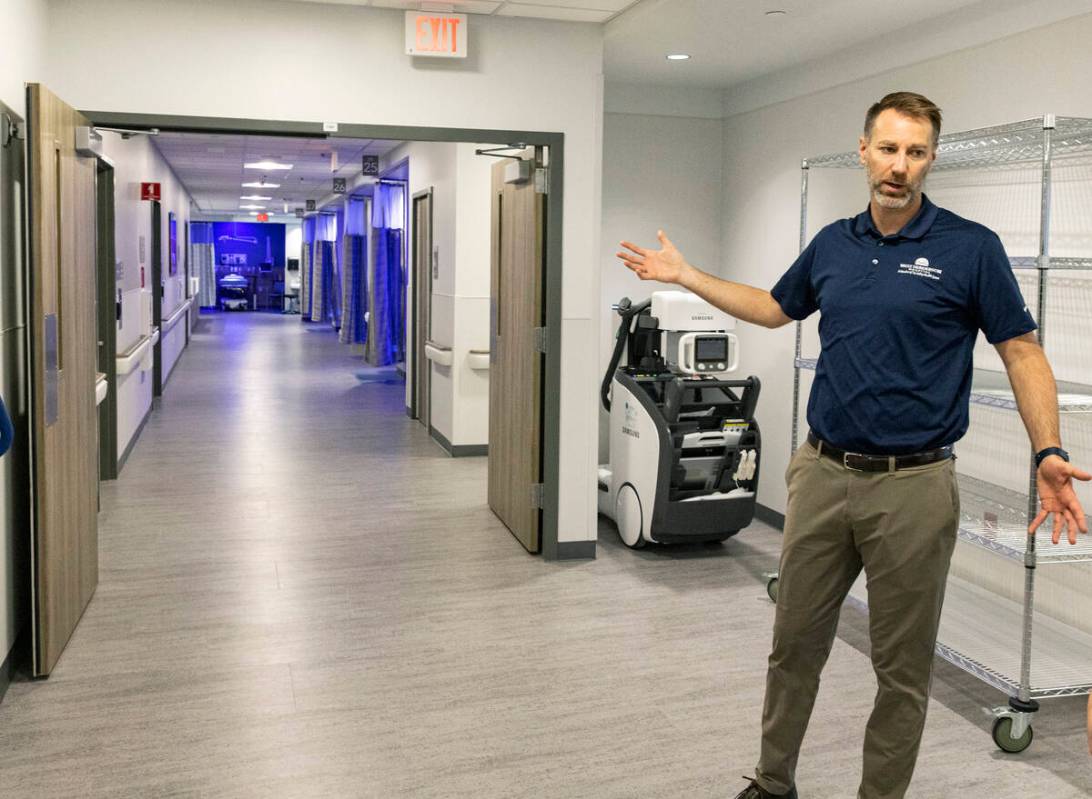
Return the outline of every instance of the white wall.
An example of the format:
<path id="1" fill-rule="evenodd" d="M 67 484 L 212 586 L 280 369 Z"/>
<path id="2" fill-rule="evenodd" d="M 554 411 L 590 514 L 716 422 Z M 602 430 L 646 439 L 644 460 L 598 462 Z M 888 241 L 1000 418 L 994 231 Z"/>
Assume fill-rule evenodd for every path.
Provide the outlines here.
<path id="1" fill-rule="evenodd" d="M 4 33 L 4 41 L 0 49 L 0 100 L 26 120 L 25 83 L 40 81 L 42 77 L 42 63 L 44 54 L 47 12 L 45 3 L 40 0 L 0 0 L 0 19 Z"/>
<path id="2" fill-rule="evenodd" d="M 644 246 L 656 246 L 656 231 L 661 228 L 692 263 L 719 270 L 723 198 L 723 122 L 718 119 L 658 116 L 624 113 L 605 114 L 604 139 L 602 239 L 599 266 L 601 270 L 599 348 L 596 377 L 597 390 L 610 358 L 619 319 L 609 308 L 625 295 L 635 301 L 645 300 L 653 291 L 669 288 L 660 284 L 641 281 L 615 257 L 621 240 L 630 240 Z M 599 437 L 599 457 L 603 463 L 608 459 L 609 417 L 597 402 L 600 416 Z M 642 103 L 639 107 L 680 107 L 681 101 L 669 103 Z M 608 101 L 608 107 L 631 107 L 619 100 Z M 702 106 L 691 102 L 683 107 L 691 113 Z"/>
<path id="3" fill-rule="evenodd" d="M 119 262 L 120 278 L 118 285 L 122 292 L 122 318 L 117 330 L 117 353 L 124 353 L 150 333 L 150 318 L 146 318 L 141 304 L 149 302 L 152 285 L 151 263 L 152 229 L 151 204 L 140 199 L 140 182 L 161 182 L 162 254 L 164 289 L 162 315 L 165 320 L 186 300 L 183 260 L 186 228 L 189 218 L 190 197 L 147 136 L 138 136 L 124 141 L 118 134 L 104 132 L 104 153 L 115 164 L 115 258 Z M 118 405 L 117 442 L 119 456 L 127 449 L 152 403 L 152 375 L 150 364 L 148 369 L 139 368 L 128 375 L 119 377 L 116 389 Z M 186 322 L 180 322 L 162 338 L 163 372 L 164 380 L 169 375 L 185 346 Z M 177 215 L 178 271 L 173 277 L 169 273 L 169 241 L 168 226 L 169 212 Z"/>
<path id="4" fill-rule="evenodd" d="M 489 372 L 471 369 L 467 362 L 468 351 L 489 349 L 489 321 L 491 234 L 490 169 L 494 160 L 474 155 L 475 144 L 409 143 L 398 148 L 385 159 L 388 166 L 408 158 L 409 196 L 432 189 L 433 243 L 438 275 L 433 282 L 431 300 L 431 329 L 427 335 L 439 345 L 453 349 L 453 365 L 442 366 L 429 362 L 430 376 L 431 425 L 454 446 L 484 445 L 488 443 Z M 407 239 L 412 249 L 412 201 Z M 407 378 L 407 399 L 413 388 Z M 412 299 L 412 269 L 408 296 Z"/>
<path id="5" fill-rule="evenodd" d="M 562 132 L 565 136 L 564 270 L 563 291 L 559 541 L 595 539 L 594 489 L 595 361 L 585 356 L 586 343 L 598 327 L 598 272 L 590 267 L 599 253 L 602 90 L 602 29 L 598 25 L 477 16 L 469 17 L 470 57 L 463 62 L 415 62 L 405 54 L 402 11 L 343 6 L 240 0 L 230 3 L 178 3 L 165 0 L 56 0 L 50 3 L 48 84 L 67 102 L 85 109 L 266 119 L 336 120 L 343 122 Z M 188 47 L 162 47 L 164 30 Z M 270 63 L 278 64 L 278 79 L 269 80 Z M 102 58 L 103 53 L 125 53 L 120 58 Z M 133 67 L 154 62 L 155 71 Z M 245 31 L 246 48 L 239 48 L 240 34 Z"/>

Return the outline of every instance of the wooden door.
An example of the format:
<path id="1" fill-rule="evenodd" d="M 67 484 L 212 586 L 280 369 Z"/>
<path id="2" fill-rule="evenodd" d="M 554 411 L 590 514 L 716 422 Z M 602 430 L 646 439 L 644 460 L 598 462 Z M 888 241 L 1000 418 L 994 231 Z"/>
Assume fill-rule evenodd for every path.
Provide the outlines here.
<path id="1" fill-rule="evenodd" d="M 96 204 L 96 161 L 75 153 L 75 129 L 90 122 L 38 84 L 28 86 L 28 116 L 30 268 L 29 336 L 31 343 L 32 432 L 35 518 L 32 529 L 33 671 L 37 677 L 51 672 L 94 592 L 98 578 L 97 489 L 98 430 L 95 395 L 97 333 L 95 312 Z"/>
<path id="2" fill-rule="evenodd" d="M 413 375 L 414 379 L 413 400 L 413 415 L 428 429 L 431 422 L 430 407 L 431 363 L 425 355 L 425 342 L 429 340 L 431 331 L 430 321 L 433 272 L 432 243 L 432 198 L 431 191 L 413 199 L 414 271 L 414 290 Z"/>
<path id="3" fill-rule="evenodd" d="M 161 396 L 163 386 L 162 359 L 162 314 L 165 289 L 162 256 L 162 215 L 160 202 L 151 200 L 151 235 L 150 240 L 152 303 L 152 323 L 154 328 L 160 330 L 160 336 L 153 348 L 153 396 Z"/>
<path id="4" fill-rule="evenodd" d="M 533 179 L 509 183 L 516 162 L 506 158 L 492 168 L 492 276 L 491 283 L 488 498 L 491 509 L 530 552 L 539 552 L 541 512 L 533 498 L 535 487 L 541 483 L 541 395 L 543 383 L 543 358 L 535 345 L 536 329 L 544 325 L 545 197 L 536 191 Z M 534 155 L 535 164 L 541 163 L 541 148 Z"/>

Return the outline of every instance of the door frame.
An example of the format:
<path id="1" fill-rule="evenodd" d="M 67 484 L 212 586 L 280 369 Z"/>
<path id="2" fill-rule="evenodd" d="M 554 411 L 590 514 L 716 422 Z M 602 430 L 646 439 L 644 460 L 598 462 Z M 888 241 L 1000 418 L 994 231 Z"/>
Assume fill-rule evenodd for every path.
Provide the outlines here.
<path id="1" fill-rule="evenodd" d="M 100 480 L 115 480 L 118 475 L 117 427 L 117 372 L 115 359 L 118 315 L 120 311 L 120 301 L 116 296 L 115 189 L 115 169 L 112 163 L 101 157 L 97 159 L 96 184 L 97 226 L 96 230 L 97 312 L 99 366 L 106 376 L 108 388 L 107 395 L 99 407 Z"/>
<path id="2" fill-rule="evenodd" d="M 431 322 L 432 262 L 434 219 L 433 207 L 434 195 L 432 186 L 411 196 L 411 218 L 413 226 L 412 259 L 413 300 L 411 314 L 412 344 L 412 371 L 413 377 L 410 414 L 411 418 L 417 419 L 429 430 L 431 422 L 431 368 L 424 354 L 424 348 Z M 418 202 L 427 198 L 429 211 L 427 230 L 429 249 L 427 260 L 423 270 L 418 258 L 418 226 L 417 222 Z M 424 309 L 425 320 L 421 320 L 420 309 Z M 420 279 L 424 275 L 424 286 Z M 427 289 L 422 297 L 422 289 Z"/>
<path id="3" fill-rule="evenodd" d="M 154 329 L 159 331 L 159 335 L 153 347 L 153 397 L 162 396 L 163 386 L 162 353 L 163 336 L 162 325 L 162 314 L 164 294 L 163 265 L 162 251 L 163 247 L 163 222 L 162 203 L 153 199 L 150 203 L 151 224 L 149 245 L 152 297 L 152 324 Z"/>
<path id="4" fill-rule="evenodd" d="M 336 133 L 325 132 L 329 123 L 82 110 L 82 114 L 95 125 L 146 130 L 154 128 L 172 132 L 256 134 L 320 138 L 378 139 L 434 142 L 520 144 L 546 147 L 549 153 L 546 228 L 545 291 L 546 351 L 544 358 L 542 419 L 543 489 L 541 552 L 548 559 L 595 558 L 596 541 L 558 542 L 559 502 L 562 293 L 562 274 L 565 135 L 559 132 L 338 123 Z"/>

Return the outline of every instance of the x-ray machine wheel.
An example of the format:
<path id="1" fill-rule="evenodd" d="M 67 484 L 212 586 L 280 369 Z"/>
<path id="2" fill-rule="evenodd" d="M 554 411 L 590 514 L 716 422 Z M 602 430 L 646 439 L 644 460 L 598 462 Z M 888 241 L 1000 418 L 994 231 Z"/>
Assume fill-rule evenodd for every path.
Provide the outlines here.
<path id="1" fill-rule="evenodd" d="M 619 534 L 622 540 L 628 547 L 636 549 L 645 546 L 645 541 L 641 535 L 643 524 L 643 515 L 640 500 L 633 486 L 627 483 L 621 487 L 616 498 L 615 517 Z"/>

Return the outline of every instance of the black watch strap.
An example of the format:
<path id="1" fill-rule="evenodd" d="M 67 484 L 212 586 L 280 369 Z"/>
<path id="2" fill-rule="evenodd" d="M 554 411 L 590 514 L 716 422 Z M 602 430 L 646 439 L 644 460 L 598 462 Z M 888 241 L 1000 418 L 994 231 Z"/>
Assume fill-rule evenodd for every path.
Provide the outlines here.
<path id="1" fill-rule="evenodd" d="M 1057 455 L 1065 461 L 1068 462 L 1070 461 L 1069 453 L 1065 450 L 1059 447 L 1047 447 L 1037 453 L 1035 457 L 1036 469 L 1040 466 L 1043 460 L 1050 455 Z"/>

